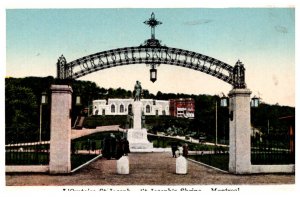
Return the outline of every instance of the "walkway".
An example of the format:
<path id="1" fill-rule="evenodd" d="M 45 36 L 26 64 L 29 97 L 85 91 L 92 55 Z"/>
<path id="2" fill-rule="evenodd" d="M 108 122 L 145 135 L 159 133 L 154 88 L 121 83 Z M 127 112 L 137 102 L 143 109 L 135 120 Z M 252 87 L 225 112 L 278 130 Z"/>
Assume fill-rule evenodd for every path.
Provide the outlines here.
<path id="1" fill-rule="evenodd" d="M 235 175 L 221 172 L 189 161 L 188 164 L 188 175 L 179 175 L 175 174 L 175 163 L 176 159 L 171 157 L 171 153 L 132 153 L 129 155 L 130 163 L 130 175 L 120 175 L 116 174 L 116 160 L 107 160 L 102 158 L 95 161 L 71 175 L 58 175 L 54 176 L 46 174 L 10 174 L 6 175 L 6 185 L 10 186 L 33 185 L 99 185 L 213 185 L 224 184 L 228 185 L 247 184 L 253 184 L 257 185 L 266 184 L 295 184 L 295 176 L 292 174 L 283 175 L 285 174 L 249 175 Z"/>

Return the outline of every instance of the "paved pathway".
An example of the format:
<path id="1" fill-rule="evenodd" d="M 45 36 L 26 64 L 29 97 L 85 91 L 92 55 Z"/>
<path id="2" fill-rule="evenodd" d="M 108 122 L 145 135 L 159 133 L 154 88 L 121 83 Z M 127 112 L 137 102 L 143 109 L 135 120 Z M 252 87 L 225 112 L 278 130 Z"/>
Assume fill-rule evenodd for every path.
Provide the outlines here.
<path id="1" fill-rule="evenodd" d="M 45 174 L 6 174 L 6 186 L 36 185 L 103 185 L 213 185 L 224 184 L 228 185 L 247 184 L 255 185 L 270 184 L 295 184 L 295 176 L 292 174 L 278 174 L 256 175 L 235 175 L 221 172 L 189 161 L 188 164 L 188 175 L 179 175 L 175 174 L 175 163 L 176 159 L 171 157 L 171 153 L 165 153 L 132 153 L 129 155 L 130 163 L 130 175 L 120 175 L 116 174 L 116 160 L 107 160 L 103 158 L 99 159 L 70 175 L 54 175 L 56 176 Z"/>

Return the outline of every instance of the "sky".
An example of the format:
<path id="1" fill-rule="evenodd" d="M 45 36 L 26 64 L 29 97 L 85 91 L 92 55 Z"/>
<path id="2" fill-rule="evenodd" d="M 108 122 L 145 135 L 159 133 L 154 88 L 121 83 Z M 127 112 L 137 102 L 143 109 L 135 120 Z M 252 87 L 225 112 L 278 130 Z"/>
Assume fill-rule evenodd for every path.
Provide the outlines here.
<path id="1" fill-rule="evenodd" d="M 150 28 L 143 23 L 154 12 L 157 19 L 164 23 L 156 28 L 156 38 L 160 40 L 163 45 L 192 51 L 212 57 L 233 66 L 239 60 L 243 63 L 246 69 L 246 85 L 252 92 L 252 96 L 260 96 L 264 103 L 295 106 L 295 8 L 283 8 L 265 7 L 263 8 L 120 8 L 52 9 L 48 8 L 40 9 L 23 9 L 10 8 L 6 9 L 6 67 L 5 76 L 9 77 L 44 76 L 56 76 L 56 64 L 58 57 L 63 54 L 68 62 L 90 54 L 117 48 L 138 46 L 150 37 Z M 121 88 L 132 90 L 136 80 L 141 81 L 142 87 L 155 94 L 159 91 L 167 93 L 206 94 L 215 95 L 226 94 L 232 89 L 231 85 L 204 73 L 181 67 L 163 64 L 158 67 L 158 80 L 153 84 L 149 78 L 149 67 L 143 64 L 137 65 L 127 65 L 98 71 L 80 78 L 77 80 L 89 80 L 104 88 Z"/>

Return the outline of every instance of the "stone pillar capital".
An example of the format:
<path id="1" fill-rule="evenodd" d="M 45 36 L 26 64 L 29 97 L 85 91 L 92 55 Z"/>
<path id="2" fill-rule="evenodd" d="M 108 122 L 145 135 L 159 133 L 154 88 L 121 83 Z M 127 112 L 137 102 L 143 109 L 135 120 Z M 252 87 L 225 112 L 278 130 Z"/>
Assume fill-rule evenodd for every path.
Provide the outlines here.
<path id="1" fill-rule="evenodd" d="M 52 93 L 72 93 L 73 91 L 71 87 L 72 86 L 66 85 L 51 85 L 50 89 Z"/>
<path id="2" fill-rule="evenodd" d="M 249 89 L 243 88 L 245 89 L 239 89 L 235 88 L 231 90 L 230 91 L 228 95 L 230 97 L 236 96 L 249 95 L 252 93 Z"/>

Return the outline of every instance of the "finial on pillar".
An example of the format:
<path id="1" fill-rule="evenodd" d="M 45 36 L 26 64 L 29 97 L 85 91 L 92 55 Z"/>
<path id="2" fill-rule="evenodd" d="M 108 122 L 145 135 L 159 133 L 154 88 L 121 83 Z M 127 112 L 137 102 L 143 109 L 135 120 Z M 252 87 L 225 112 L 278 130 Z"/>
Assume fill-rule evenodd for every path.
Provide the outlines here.
<path id="1" fill-rule="evenodd" d="M 57 62 L 57 78 L 61 79 L 65 79 L 66 77 L 66 68 L 65 68 L 67 63 L 66 59 L 63 55 L 63 53 L 59 58 Z"/>
<path id="2" fill-rule="evenodd" d="M 238 60 L 233 69 L 233 84 L 234 88 L 246 88 L 245 77 L 245 71 L 244 64 L 239 60 Z"/>

